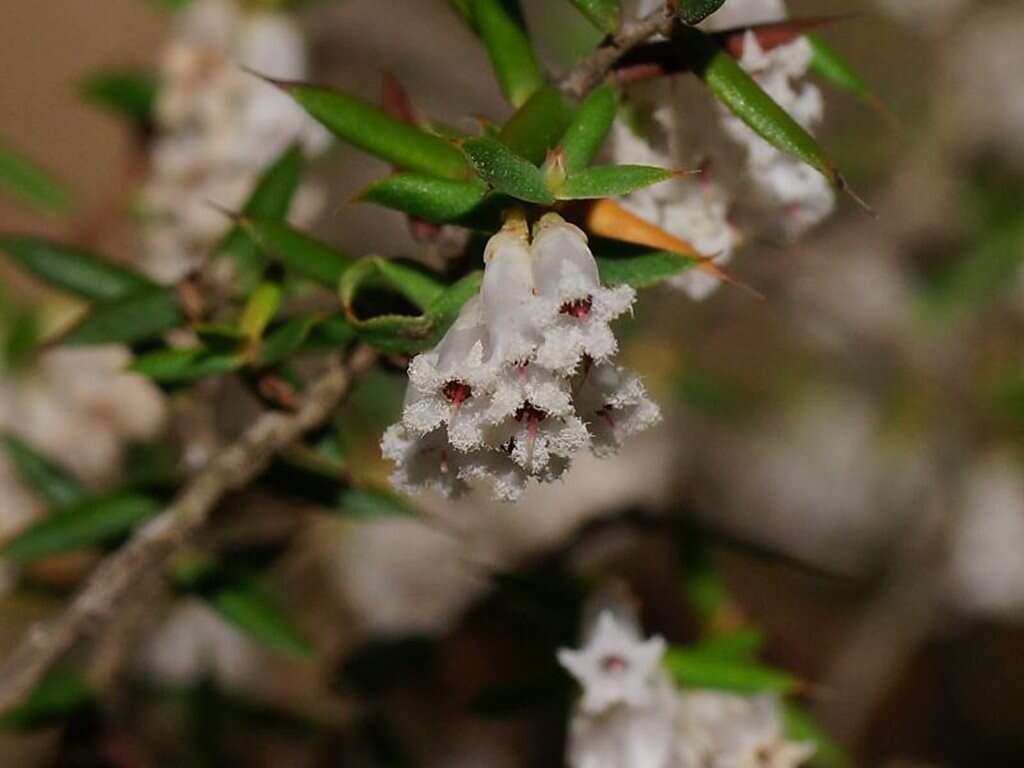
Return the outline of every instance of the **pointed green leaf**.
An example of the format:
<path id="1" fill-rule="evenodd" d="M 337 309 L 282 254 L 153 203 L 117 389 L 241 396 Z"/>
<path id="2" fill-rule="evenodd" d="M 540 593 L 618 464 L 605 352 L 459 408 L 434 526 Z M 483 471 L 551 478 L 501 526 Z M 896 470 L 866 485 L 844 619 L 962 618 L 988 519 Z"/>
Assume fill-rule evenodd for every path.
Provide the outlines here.
<path id="1" fill-rule="evenodd" d="M 67 507 L 81 500 L 85 493 L 80 484 L 68 471 L 52 462 L 16 437 L 8 435 L 0 439 L 8 457 L 16 469 L 21 479 L 44 499 L 50 507 L 58 508 Z"/>
<path id="2" fill-rule="evenodd" d="M 708 656 L 738 660 L 753 660 L 764 646 L 765 638 L 764 633 L 760 630 L 751 628 L 735 630 L 727 634 L 717 635 L 701 642 L 692 649 L 701 656 Z"/>
<path id="3" fill-rule="evenodd" d="M 304 157 L 300 146 L 294 143 L 278 157 L 261 175 L 241 212 L 242 216 L 249 218 L 283 219 L 287 217 L 294 195 L 300 183 L 305 164 Z M 240 225 L 235 223 L 214 250 L 217 255 L 232 257 L 240 270 L 243 293 L 257 280 L 266 264 L 266 254 L 249 236 Z"/>
<path id="4" fill-rule="evenodd" d="M 61 213 L 70 206 L 71 196 L 67 189 L 31 160 L 0 144 L 0 189 L 5 189 L 40 211 Z"/>
<path id="5" fill-rule="evenodd" d="M 389 491 L 377 489 L 348 489 L 342 493 L 338 501 L 338 510 L 346 516 L 367 519 L 386 517 L 402 517 L 415 516 L 416 512 L 403 498 Z"/>
<path id="6" fill-rule="evenodd" d="M 521 106 L 545 82 L 528 36 L 518 0 L 468 0 L 469 16 L 487 51 L 502 91 L 508 101 L 515 107 Z"/>
<path id="7" fill-rule="evenodd" d="M 277 365 L 299 350 L 314 329 L 323 319 L 321 315 L 311 314 L 301 317 L 293 318 L 267 334 L 262 343 L 256 361 L 257 365 L 266 366 Z"/>
<path id="8" fill-rule="evenodd" d="M 83 97 L 86 101 L 132 122 L 139 128 L 147 128 L 152 125 L 158 86 L 158 78 L 151 72 L 126 70 L 102 72 L 89 77 L 81 83 L 80 89 Z"/>
<path id="9" fill-rule="evenodd" d="M 592 91 L 579 107 L 561 140 L 566 169 L 570 175 L 587 167 L 598 153 L 612 127 L 617 112 L 618 98 L 617 92 L 612 86 L 602 85 Z"/>
<path id="10" fill-rule="evenodd" d="M 700 260 L 669 251 L 653 250 L 646 247 L 600 238 L 591 238 L 591 246 L 598 264 L 602 281 L 609 284 L 627 284 L 637 288 L 651 287 L 700 264 Z"/>
<path id="11" fill-rule="evenodd" d="M 55 667 L 48 672 L 32 692 L 26 701 L 0 717 L 0 731 L 29 731 L 58 724 L 95 702 L 97 696 L 82 676 L 63 667 Z"/>
<path id="12" fill-rule="evenodd" d="M 283 296 L 283 291 L 280 285 L 272 282 L 263 282 L 255 289 L 248 300 L 239 319 L 238 328 L 242 335 L 252 341 L 260 340 L 267 326 L 275 316 L 280 307 Z"/>
<path id="13" fill-rule="evenodd" d="M 274 259 L 296 274 L 305 277 L 333 290 L 337 288 L 340 277 L 353 262 L 350 256 L 294 228 L 282 221 L 258 218 L 242 218 L 239 224 L 254 241 Z"/>
<path id="14" fill-rule="evenodd" d="M 223 618 L 266 647 L 295 658 L 308 658 L 314 653 L 310 643 L 285 615 L 277 601 L 273 598 L 253 580 L 246 579 L 217 590 L 204 598 Z"/>
<path id="15" fill-rule="evenodd" d="M 497 138 L 514 152 L 537 165 L 543 162 L 548 152 L 556 146 L 568 127 L 573 116 L 569 102 L 558 88 L 550 84 L 545 84 L 537 90 L 512 116 L 499 131 Z"/>
<path id="16" fill-rule="evenodd" d="M 813 137 L 764 91 L 743 69 L 735 59 L 706 34 L 694 28 L 684 27 L 678 30 L 679 43 L 694 62 L 694 71 L 722 103 L 755 132 L 776 148 L 801 160 L 818 170 L 835 186 L 841 186 L 841 180 L 831 160 Z"/>
<path id="17" fill-rule="evenodd" d="M 678 686 L 685 687 L 725 690 L 747 693 L 769 692 L 790 693 L 798 688 L 798 681 L 790 674 L 747 660 L 726 658 L 716 655 L 706 655 L 692 649 L 673 647 L 667 651 L 663 663 Z"/>
<path id="18" fill-rule="evenodd" d="M 160 508 L 159 502 L 147 497 L 129 494 L 120 494 L 106 497 L 87 499 L 50 517 L 31 527 L 9 542 L 0 552 L 5 557 L 18 564 L 26 564 L 42 558 L 69 551 L 101 544 L 126 534 L 140 522 L 154 515 Z"/>
<path id="19" fill-rule="evenodd" d="M 439 298 L 445 291 L 444 285 L 422 268 L 387 259 L 379 259 L 377 263 L 377 268 L 383 278 L 407 299 L 424 311 Z"/>
<path id="20" fill-rule="evenodd" d="M 871 107 L 885 109 L 881 102 L 864 79 L 858 75 L 849 62 L 818 35 L 809 33 L 804 36 L 811 44 L 813 51 L 812 70 L 835 86 L 850 93 Z"/>
<path id="21" fill-rule="evenodd" d="M 621 5 L 620 0 L 572 0 L 573 5 L 596 27 L 606 34 L 613 34 L 618 28 L 621 17 Z"/>
<path id="22" fill-rule="evenodd" d="M 550 205 L 555 200 L 546 186 L 543 173 L 538 168 L 497 140 L 489 138 L 477 138 L 464 141 L 463 148 L 480 177 L 498 191 L 518 199 L 543 205 Z"/>
<path id="23" fill-rule="evenodd" d="M 378 108 L 342 92 L 305 84 L 283 84 L 286 91 L 311 115 L 341 139 L 402 169 L 450 179 L 466 179 L 469 169 L 465 159 L 455 146 L 444 139 L 394 118 Z"/>
<path id="24" fill-rule="evenodd" d="M 558 199 L 593 199 L 626 195 L 636 190 L 671 179 L 673 175 L 672 171 L 649 166 L 629 165 L 617 166 L 594 166 L 581 170 L 567 178 L 557 192 Z"/>
<path id="25" fill-rule="evenodd" d="M 706 18 L 714 13 L 724 4 L 725 0 L 677 0 L 676 8 L 678 17 L 684 24 L 693 25 L 698 24 Z"/>
<path id="26" fill-rule="evenodd" d="M 94 345 L 118 342 L 129 344 L 152 339 L 180 325 L 184 320 L 174 288 L 150 287 L 110 301 L 93 304 L 86 315 L 62 338 L 62 342 L 73 345 Z"/>
<path id="27" fill-rule="evenodd" d="M 454 222 L 470 214 L 485 198 L 488 190 L 478 183 L 455 181 L 416 174 L 396 174 L 374 183 L 363 192 L 360 199 L 400 211 L 421 219 L 436 223 Z"/>
<path id="28" fill-rule="evenodd" d="M 139 357 L 132 366 L 133 371 L 162 384 L 176 384 L 231 372 L 241 367 L 244 362 L 244 357 L 236 351 L 224 352 L 216 352 L 203 347 L 184 349 L 164 349 Z"/>
<path id="29" fill-rule="evenodd" d="M 151 281 L 141 275 L 103 260 L 91 253 L 76 247 L 30 236 L 0 236 L 0 250 L 8 254 L 18 265 L 48 284 L 88 299 L 104 301 L 119 298 L 128 294 L 154 285 Z"/>

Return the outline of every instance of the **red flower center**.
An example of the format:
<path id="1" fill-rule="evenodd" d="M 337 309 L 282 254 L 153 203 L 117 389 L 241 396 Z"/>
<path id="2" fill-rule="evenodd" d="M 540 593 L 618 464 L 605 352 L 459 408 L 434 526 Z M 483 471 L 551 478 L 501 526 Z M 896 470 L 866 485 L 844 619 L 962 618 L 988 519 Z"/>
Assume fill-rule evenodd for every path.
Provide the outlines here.
<path id="1" fill-rule="evenodd" d="M 547 413 L 527 402 L 517 410 L 514 418 L 519 422 L 527 421 L 531 424 L 536 424 L 543 420 L 547 417 Z"/>
<path id="2" fill-rule="evenodd" d="M 583 319 L 589 316 L 592 308 L 592 297 L 588 296 L 587 297 L 567 302 L 560 307 L 560 312 L 571 316 L 577 319 Z"/>
<path id="3" fill-rule="evenodd" d="M 628 662 L 623 657 L 616 655 L 611 655 L 604 657 L 601 661 L 601 670 L 608 673 L 621 673 L 627 670 L 629 666 Z"/>
<path id="4" fill-rule="evenodd" d="M 467 400 L 472 396 L 472 388 L 467 384 L 460 381 L 454 380 L 446 383 L 442 389 L 442 393 L 447 400 L 457 407 Z"/>

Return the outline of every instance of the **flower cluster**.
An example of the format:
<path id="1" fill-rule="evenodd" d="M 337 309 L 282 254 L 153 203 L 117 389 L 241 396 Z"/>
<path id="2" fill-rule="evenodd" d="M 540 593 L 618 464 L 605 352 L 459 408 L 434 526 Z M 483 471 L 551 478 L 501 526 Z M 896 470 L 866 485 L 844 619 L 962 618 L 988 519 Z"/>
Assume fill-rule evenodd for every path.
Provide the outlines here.
<path id="1" fill-rule="evenodd" d="M 244 69 L 280 79 L 299 80 L 307 76 L 307 50 L 301 30 L 285 15 L 266 12 L 244 12 L 231 0 L 196 0 L 182 14 L 176 39 L 165 49 L 161 63 L 162 83 L 156 113 L 158 133 L 152 152 L 152 174 L 142 192 L 140 208 L 146 223 L 141 267 L 159 282 L 174 283 L 200 264 L 226 229 L 227 221 L 210 203 L 232 209 L 240 209 L 260 172 L 293 141 L 300 141 L 307 153 L 320 153 L 329 145 L 329 134 L 302 111 L 287 95 Z M 323 196 L 318 187 L 301 187 L 294 206 L 295 223 L 309 222 L 320 210 Z"/>
<path id="2" fill-rule="evenodd" d="M 573 768 L 752 768 L 763 765 L 772 768 L 793 768 L 805 762 L 815 751 L 811 744 L 787 742 L 782 734 L 782 719 L 776 699 L 766 696 L 749 698 L 709 691 L 679 691 L 673 686 L 661 664 L 666 645 L 660 636 L 644 640 L 633 623 L 606 609 L 599 616 L 582 650 L 560 650 L 558 660 L 575 678 L 583 690 L 570 724 L 569 765 Z"/>
<path id="3" fill-rule="evenodd" d="M 525 220 L 513 218 L 489 240 L 485 252 L 485 270 L 480 293 L 466 303 L 456 321 L 436 347 L 412 360 L 402 420 L 385 432 L 382 444 L 384 456 L 398 465 L 392 481 L 406 492 L 430 487 L 451 496 L 463 491 L 471 480 L 490 482 L 498 499 L 516 500 L 531 476 L 547 482 L 562 477 L 575 453 L 588 445 L 598 456 L 615 452 L 624 438 L 656 423 L 661 415 L 635 375 L 611 363 L 618 345 L 609 323 L 630 309 L 634 299 L 632 287 L 603 287 L 584 233 L 555 214 L 546 214 L 537 224 L 531 241 Z"/>

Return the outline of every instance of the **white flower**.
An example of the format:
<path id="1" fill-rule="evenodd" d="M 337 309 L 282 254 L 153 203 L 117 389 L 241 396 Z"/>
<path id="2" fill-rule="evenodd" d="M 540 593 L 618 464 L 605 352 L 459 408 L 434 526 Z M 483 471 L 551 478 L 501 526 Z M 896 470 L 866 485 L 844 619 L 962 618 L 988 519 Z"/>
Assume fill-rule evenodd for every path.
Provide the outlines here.
<path id="1" fill-rule="evenodd" d="M 453 449 L 443 428 L 437 429 L 426 435 L 418 437 L 410 433 L 402 422 L 389 426 L 382 438 L 382 455 L 397 466 L 391 477 L 392 484 L 402 492 L 413 494 L 423 490 L 434 490 L 448 497 L 456 496 L 468 489 L 464 481 L 460 476 L 461 463 L 463 455 Z"/>
<path id="2" fill-rule="evenodd" d="M 583 648 L 576 651 L 565 649 L 559 651 L 558 660 L 576 679 L 584 691 L 579 705 L 582 712 L 593 715 L 600 714 L 616 706 L 643 707 L 651 703 L 656 682 L 663 674 L 661 663 L 666 647 L 665 641 L 657 636 L 642 641 L 635 628 L 616 617 L 611 610 L 604 610 L 598 617 L 591 634 Z"/>
<path id="3" fill-rule="evenodd" d="M 527 403 L 494 431 L 495 440 L 510 456 L 515 463 L 522 467 L 531 475 L 549 481 L 559 478 L 568 467 L 568 462 L 558 462 L 558 458 L 567 460 L 589 443 L 589 435 L 583 422 L 576 416 L 553 416 Z"/>
<path id="4" fill-rule="evenodd" d="M 597 363 L 587 372 L 578 394 L 578 412 L 586 423 L 592 438 L 591 447 L 596 456 L 606 456 L 617 452 L 626 438 L 653 426 L 661 420 L 660 408 L 647 397 L 645 388 L 638 377 L 625 369 L 606 363 Z"/>

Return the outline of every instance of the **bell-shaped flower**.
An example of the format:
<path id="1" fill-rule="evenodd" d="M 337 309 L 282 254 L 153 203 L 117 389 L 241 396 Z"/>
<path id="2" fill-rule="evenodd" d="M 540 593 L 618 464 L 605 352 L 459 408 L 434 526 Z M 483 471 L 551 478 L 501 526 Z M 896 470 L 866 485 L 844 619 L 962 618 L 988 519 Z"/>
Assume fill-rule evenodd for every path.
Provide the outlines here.
<path id="1" fill-rule="evenodd" d="M 627 437 L 645 430 L 660 422 L 661 414 L 657 404 L 648 398 L 642 382 L 636 375 L 622 368 L 606 363 L 597 363 L 590 368 L 586 375 L 577 395 L 577 410 L 580 417 L 584 419 L 591 435 L 591 448 L 594 454 L 602 457 L 616 453 Z"/>
<path id="2" fill-rule="evenodd" d="M 400 421 L 385 430 L 381 443 L 383 457 L 395 464 L 396 468 L 390 478 L 393 485 L 401 492 L 413 494 L 426 490 L 433 490 L 448 498 L 460 495 L 469 488 L 460 476 L 460 469 L 467 456 L 454 450 L 449 443 L 445 428 L 439 428 L 419 438 L 410 432 Z"/>
<path id="3" fill-rule="evenodd" d="M 529 360 L 541 338 L 539 306 L 535 296 L 531 254 L 526 223 L 522 218 L 514 217 L 509 219 L 500 231 L 490 238 L 484 252 L 485 270 L 480 292 L 483 320 L 488 328 L 489 346 L 487 361 L 496 364 L 518 364 Z"/>
<path id="4" fill-rule="evenodd" d="M 574 414 L 559 416 L 549 414 L 528 401 L 511 416 L 492 431 L 492 442 L 502 447 L 514 461 L 531 475 L 546 481 L 558 479 L 568 466 L 568 459 L 589 443 L 589 434 L 583 422 Z"/>

